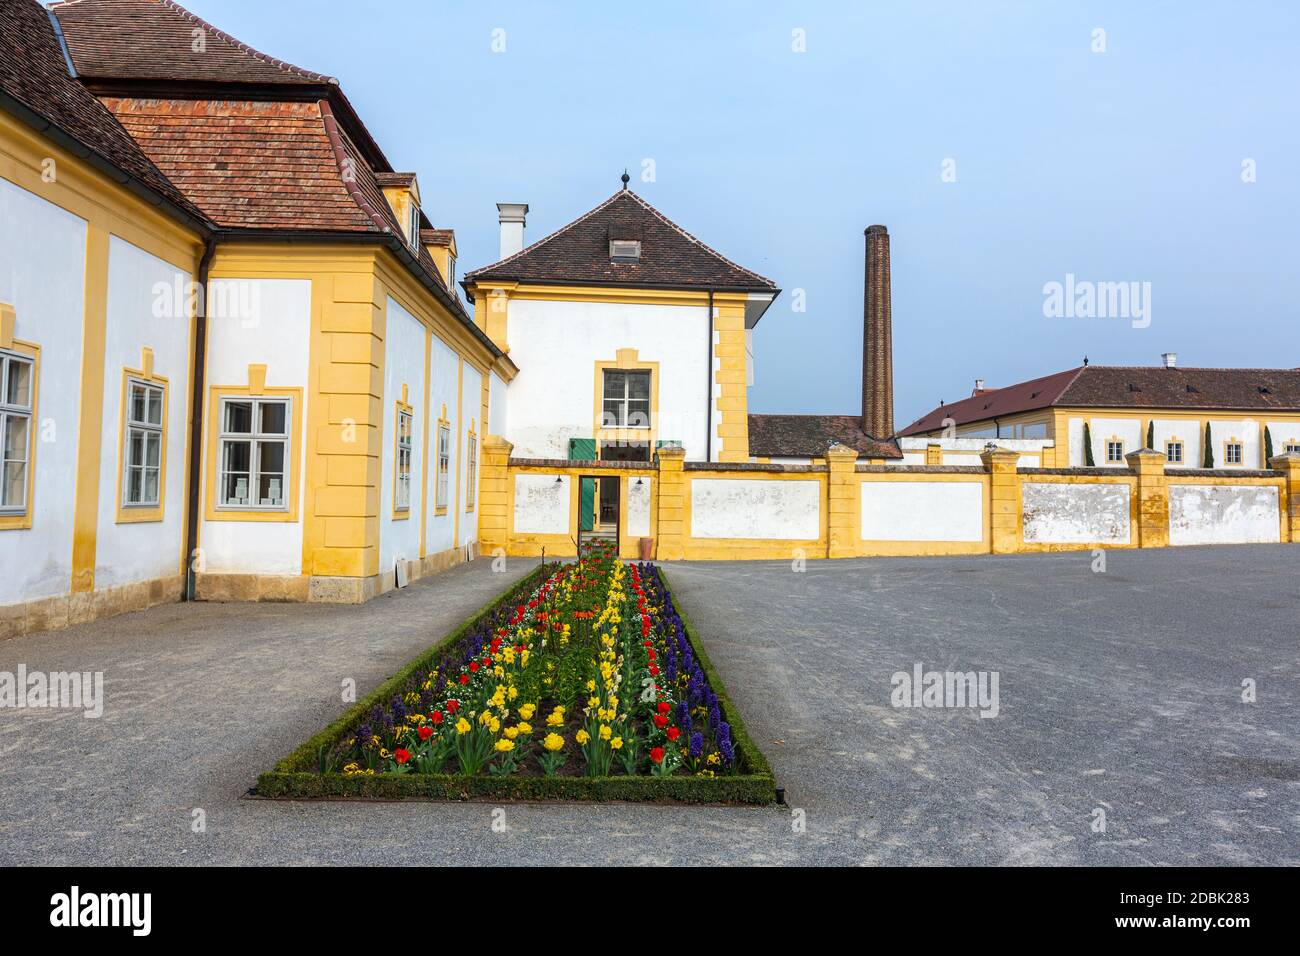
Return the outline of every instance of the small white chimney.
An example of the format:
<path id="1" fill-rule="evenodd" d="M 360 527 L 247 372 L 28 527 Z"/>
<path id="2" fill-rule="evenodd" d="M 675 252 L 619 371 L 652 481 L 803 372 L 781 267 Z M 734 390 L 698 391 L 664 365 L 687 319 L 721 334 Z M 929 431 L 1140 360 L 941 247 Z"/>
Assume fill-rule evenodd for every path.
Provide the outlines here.
<path id="1" fill-rule="evenodd" d="M 1177 368 L 1177 353 L 1167 352 L 1161 355 L 1163 367 L 1169 369 Z"/>
<path id="2" fill-rule="evenodd" d="M 502 260 L 517 253 L 524 248 L 524 233 L 527 214 L 529 210 L 528 204 L 512 203 L 497 203 L 499 214 L 500 235 L 499 256 Z"/>
<path id="3" fill-rule="evenodd" d="M 979 394 L 984 390 L 985 384 L 985 380 L 981 378 L 976 378 L 974 386 L 974 394 Z"/>

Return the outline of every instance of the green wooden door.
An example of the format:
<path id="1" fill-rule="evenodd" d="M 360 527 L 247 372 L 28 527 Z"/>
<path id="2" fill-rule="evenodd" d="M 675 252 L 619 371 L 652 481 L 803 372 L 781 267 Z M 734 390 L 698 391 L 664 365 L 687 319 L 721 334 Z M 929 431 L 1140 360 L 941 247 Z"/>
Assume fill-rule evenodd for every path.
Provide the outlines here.
<path id="1" fill-rule="evenodd" d="M 580 481 L 579 531 L 591 531 L 594 527 L 593 519 L 596 497 L 596 481 L 592 478 L 582 477 Z M 596 442 L 595 438 L 571 438 L 569 444 L 569 460 L 595 460 L 597 456 Z"/>

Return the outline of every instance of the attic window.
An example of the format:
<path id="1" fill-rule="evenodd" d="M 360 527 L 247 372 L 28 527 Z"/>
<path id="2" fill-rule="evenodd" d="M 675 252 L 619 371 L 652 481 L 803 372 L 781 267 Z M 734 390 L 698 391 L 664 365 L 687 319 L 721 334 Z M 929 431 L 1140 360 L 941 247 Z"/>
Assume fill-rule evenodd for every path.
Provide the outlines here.
<path id="1" fill-rule="evenodd" d="M 411 246 L 418 250 L 420 242 L 420 219 L 421 215 L 419 206 L 413 200 L 409 203 L 408 210 L 409 219 L 408 226 L 408 241 Z"/>
<path id="2" fill-rule="evenodd" d="M 1132 393 L 1140 392 L 1141 390 L 1137 385 L 1133 383 L 1128 383 L 1128 391 Z"/>
<path id="3" fill-rule="evenodd" d="M 609 240 L 609 251 L 611 262 L 620 263 L 634 263 L 639 262 L 641 255 L 641 242 L 637 240 Z"/>
<path id="4" fill-rule="evenodd" d="M 1200 390 L 1195 386 L 1191 384 L 1187 384 L 1186 389 L 1187 393 L 1196 393 Z"/>
<path id="5" fill-rule="evenodd" d="M 1271 389 L 1267 386 L 1259 386 L 1257 391 L 1261 394 L 1270 394 Z"/>

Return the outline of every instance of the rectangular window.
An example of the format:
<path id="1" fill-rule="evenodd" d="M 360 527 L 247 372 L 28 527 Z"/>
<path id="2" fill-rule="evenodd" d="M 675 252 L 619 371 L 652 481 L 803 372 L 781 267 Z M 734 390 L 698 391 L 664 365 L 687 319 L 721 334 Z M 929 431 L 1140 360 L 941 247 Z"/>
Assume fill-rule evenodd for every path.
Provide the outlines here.
<path id="1" fill-rule="evenodd" d="M 650 409 L 651 390 L 650 371 L 606 370 L 604 374 L 603 395 L 603 428 L 651 428 Z"/>
<path id="2" fill-rule="evenodd" d="M 1107 463 L 1119 463 L 1124 461 L 1124 445 L 1122 441 L 1114 440 L 1109 440 L 1107 443 Z"/>
<path id="3" fill-rule="evenodd" d="M 1225 446 L 1225 463 L 1231 465 L 1240 465 L 1243 461 L 1243 445 L 1238 442 L 1227 442 Z"/>
<path id="4" fill-rule="evenodd" d="M 1284 446 L 1284 454 L 1300 454 L 1300 444 L 1295 444 L 1289 443 Z"/>
<path id="5" fill-rule="evenodd" d="M 26 512 L 31 447 L 33 362 L 26 357 L 0 351 L 0 470 L 0 514 L 21 514 Z"/>
<path id="6" fill-rule="evenodd" d="M 243 398 L 222 399 L 220 417 L 218 500 L 220 507 L 254 510 L 288 510 L 286 494 L 289 486 L 291 402 L 287 399 Z"/>
<path id="7" fill-rule="evenodd" d="M 160 504 L 162 459 L 165 425 L 163 418 L 164 390 L 161 385 L 128 378 L 126 399 L 127 403 L 123 436 L 125 446 L 122 453 L 123 469 L 122 503 L 124 507 L 156 507 Z"/>
<path id="8" fill-rule="evenodd" d="M 1184 446 L 1182 441 L 1170 441 L 1166 443 L 1166 460 L 1168 464 L 1179 464 L 1183 463 L 1184 457 Z"/>
<path id="9" fill-rule="evenodd" d="M 438 427 L 436 507 L 444 511 L 448 505 L 450 452 L 450 425 L 444 421 L 440 421 Z"/>
<path id="10" fill-rule="evenodd" d="M 409 511 L 410 503 L 413 415 L 409 409 L 399 407 L 397 411 L 397 427 L 396 432 L 394 509 L 398 511 Z"/>
<path id="11" fill-rule="evenodd" d="M 473 511 L 475 506 L 477 481 L 477 435 L 472 431 L 468 435 L 466 467 L 467 482 L 466 495 L 466 511 Z"/>

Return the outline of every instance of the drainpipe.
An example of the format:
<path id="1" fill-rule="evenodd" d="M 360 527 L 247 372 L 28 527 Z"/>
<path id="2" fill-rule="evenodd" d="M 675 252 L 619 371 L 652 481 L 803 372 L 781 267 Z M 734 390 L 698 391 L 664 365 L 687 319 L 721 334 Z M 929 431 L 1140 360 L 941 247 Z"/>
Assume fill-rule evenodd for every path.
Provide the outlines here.
<path id="1" fill-rule="evenodd" d="M 187 509 L 185 536 L 186 579 L 185 601 L 195 600 L 195 578 L 193 560 L 198 538 L 199 493 L 202 485 L 201 465 L 202 459 L 206 357 L 208 286 L 209 267 L 217 245 L 216 236 L 209 236 L 205 241 L 204 251 L 199 264 L 197 280 L 201 295 L 196 316 L 194 357 L 191 372 L 191 401 L 190 444 L 188 468 Z"/>
<path id="2" fill-rule="evenodd" d="M 714 398 L 713 366 L 714 362 L 713 346 L 714 336 L 714 290 L 708 289 L 708 331 L 706 381 L 706 462 L 711 462 L 712 410 Z"/>

